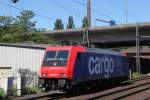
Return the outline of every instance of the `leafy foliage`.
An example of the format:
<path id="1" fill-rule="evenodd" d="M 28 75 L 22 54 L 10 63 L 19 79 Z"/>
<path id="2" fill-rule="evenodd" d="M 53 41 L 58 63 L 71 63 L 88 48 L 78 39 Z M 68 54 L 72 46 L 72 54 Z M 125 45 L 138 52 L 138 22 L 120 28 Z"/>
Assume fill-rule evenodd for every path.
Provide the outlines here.
<path id="1" fill-rule="evenodd" d="M 21 28 L 23 33 L 30 32 L 35 32 L 36 30 L 35 26 L 36 22 L 35 21 L 31 21 L 31 20 L 35 15 L 31 10 L 27 10 L 25 11 L 24 11 L 20 13 L 21 15 L 22 16 L 17 16 L 18 20 L 17 23 L 19 27 L 20 25 L 20 29 Z"/>
<path id="2" fill-rule="evenodd" d="M 18 96 L 17 93 L 17 88 L 16 84 L 13 88 L 13 96 Z"/>
<path id="3" fill-rule="evenodd" d="M 4 98 L 6 95 L 3 89 L 0 89 L 0 99 Z"/>
<path id="4" fill-rule="evenodd" d="M 132 74 L 132 78 L 138 78 L 142 75 L 138 72 L 133 72 Z"/>
<path id="5" fill-rule="evenodd" d="M 12 18 L 7 16 L 0 16 L 0 27 L 9 27 L 12 22 Z"/>
<path id="6" fill-rule="evenodd" d="M 57 30 L 64 29 L 64 26 L 61 19 L 56 19 L 56 22 L 54 24 L 55 28 L 54 26 L 54 30 Z"/>
<path id="7" fill-rule="evenodd" d="M 40 93 L 41 91 L 42 90 L 37 87 L 30 86 L 26 88 L 26 94 L 30 94 L 28 95 L 33 94 Z"/>
<path id="8" fill-rule="evenodd" d="M 74 23 L 73 18 L 72 16 L 69 16 L 68 20 L 67 29 L 74 29 L 75 27 Z"/>
<path id="9" fill-rule="evenodd" d="M 20 11 L 20 16 L 18 16 L 15 18 L 10 17 L 6 16 L 0 16 L 0 42 L 14 43 L 19 42 L 32 41 L 36 43 L 50 43 L 53 41 L 48 38 L 49 37 L 44 36 L 41 32 L 46 30 L 42 29 L 41 31 L 41 29 L 37 29 L 36 26 L 36 21 L 33 21 L 33 19 L 35 16 L 35 14 L 30 10 L 26 10 L 21 12 Z"/>

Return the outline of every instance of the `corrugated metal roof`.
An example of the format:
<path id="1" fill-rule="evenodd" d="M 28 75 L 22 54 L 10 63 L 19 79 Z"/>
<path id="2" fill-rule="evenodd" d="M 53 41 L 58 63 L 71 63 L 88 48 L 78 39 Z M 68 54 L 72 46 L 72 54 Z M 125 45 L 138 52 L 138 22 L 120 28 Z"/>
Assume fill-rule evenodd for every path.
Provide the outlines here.
<path id="1" fill-rule="evenodd" d="M 0 46 L 5 46 L 12 47 L 25 48 L 38 49 L 45 49 L 47 47 L 51 45 L 52 44 L 40 44 L 26 43 L 15 43 L 13 44 L 9 43 L 0 43 Z"/>

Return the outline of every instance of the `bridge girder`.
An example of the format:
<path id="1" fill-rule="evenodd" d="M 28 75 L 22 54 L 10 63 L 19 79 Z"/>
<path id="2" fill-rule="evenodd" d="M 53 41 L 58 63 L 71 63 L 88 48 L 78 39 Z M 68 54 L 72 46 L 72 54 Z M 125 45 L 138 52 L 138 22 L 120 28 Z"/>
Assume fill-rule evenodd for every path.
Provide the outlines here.
<path id="1" fill-rule="evenodd" d="M 125 24 L 121 25 L 107 26 L 101 27 L 97 27 L 89 28 L 89 35 L 90 41 L 92 44 L 96 44 L 97 46 L 104 47 L 110 47 L 131 46 L 135 46 L 136 36 L 136 24 Z M 45 33 L 44 34 L 48 36 L 51 36 L 54 40 L 59 41 L 65 40 L 66 41 L 74 41 L 81 42 L 82 44 L 83 34 L 84 30 L 82 29 L 72 29 L 68 30 L 63 30 L 53 31 L 49 31 Z M 140 35 L 145 36 L 150 36 L 150 22 L 145 22 L 147 23 L 140 23 L 139 26 L 139 31 Z M 141 45 L 144 45 L 148 44 L 150 39 L 146 38 L 141 38 Z"/>

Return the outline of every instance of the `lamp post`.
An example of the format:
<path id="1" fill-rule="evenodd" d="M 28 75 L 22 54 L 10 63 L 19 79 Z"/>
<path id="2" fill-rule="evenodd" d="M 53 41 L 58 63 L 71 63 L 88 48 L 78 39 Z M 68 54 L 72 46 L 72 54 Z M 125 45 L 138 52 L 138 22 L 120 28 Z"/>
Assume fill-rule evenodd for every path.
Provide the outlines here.
<path id="1" fill-rule="evenodd" d="M 106 21 L 108 20 L 96 19 L 95 20 L 108 23 L 111 25 L 116 25 L 116 22 L 114 20 Z"/>
<path id="2" fill-rule="evenodd" d="M 20 0 L 10 0 L 14 3 L 16 3 Z"/>

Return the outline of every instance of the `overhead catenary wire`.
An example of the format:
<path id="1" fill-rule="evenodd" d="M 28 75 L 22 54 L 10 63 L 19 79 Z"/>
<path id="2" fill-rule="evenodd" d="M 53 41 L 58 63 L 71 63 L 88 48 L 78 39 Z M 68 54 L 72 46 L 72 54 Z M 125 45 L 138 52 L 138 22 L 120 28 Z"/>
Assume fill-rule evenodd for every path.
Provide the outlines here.
<path id="1" fill-rule="evenodd" d="M 91 6 L 91 10 L 92 10 L 96 13 L 107 18 L 111 20 L 114 20 L 121 24 L 121 22 L 116 20 L 113 18 L 102 12 L 92 7 Z M 85 7 L 86 7 L 86 4 L 78 0 L 72 0 L 75 2 Z"/>
<path id="2" fill-rule="evenodd" d="M 62 6 L 63 5 L 75 13 L 80 13 L 79 17 L 80 16 L 81 17 L 85 16 L 86 13 L 81 11 L 81 9 L 73 8 L 76 6 L 73 6 L 73 2 L 69 0 L 67 0 L 69 1 L 64 3 L 62 2 L 58 0 L 60 2 L 61 2 Z M 82 13 L 81 14 L 81 12 L 82 12 Z"/>
<path id="3" fill-rule="evenodd" d="M 50 2 L 54 4 L 57 6 L 67 12 L 71 14 L 73 14 L 71 15 L 80 19 L 84 17 L 85 17 L 85 15 L 83 16 L 82 17 L 79 13 L 79 15 L 75 13 L 74 14 L 74 10 L 77 10 L 71 7 L 66 5 L 67 4 L 62 4 L 61 2 L 57 2 L 57 0 Z"/>
<path id="4" fill-rule="evenodd" d="M 69 9 L 74 9 L 70 7 L 65 5 L 65 6 L 61 4 L 62 3 L 55 1 L 57 0 L 52 0 L 54 1 L 50 2 L 61 8 L 65 10 L 63 11 L 65 11 L 75 16 L 76 17 L 80 18 L 82 17 L 78 15 L 73 12 L 75 10 L 71 10 Z"/>
<path id="5" fill-rule="evenodd" d="M 79 18 L 87 16 L 85 15 L 87 14 L 83 14 L 83 16 L 75 14 L 73 13 L 75 12 L 71 12 L 77 10 L 69 6 L 64 5 L 66 6 L 62 6 L 65 4 L 61 5 L 59 1 L 58 3 L 56 0 L 52 2 L 56 4 L 55 5 L 59 6 L 58 5 L 59 3 L 61 8 L 64 8 L 65 11 L 71 14 L 73 14 L 77 17 Z M 92 18 L 90 19 L 94 22 L 96 18 Z M 81 5 L 83 3 L 79 1 L 78 1 Z M 83 5 L 86 7 L 86 5 L 84 3 Z M 72 11 L 70 11 L 71 8 Z M 66 11 L 66 9 L 67 9 L 67 10 Z M 69 11 L 68 12 L 68 10 L 69 10 Z"/>
<path id="6" fill-rule="evenodd" d="M 90 9 L 94 10 L 97 14 L 98 13 L 108 18 L 112 19 L 112 18 L 100 12 L 93 8 Z M 86 4 L 81 2 L 82 1 L 76 0 L 72 0 L 75 2 L 81 5 L 86 7 Z"/>
<path id="7" fill-rule="evenodd" d="M 0 4 L 6 6 L 16 9 L 21 11 L 25 11 L 25 9 L 19 8 L 12 5 L 8 4 L 5 3 L 0 1 Z M 47 16 L 36 13 L 34 13 L 38 16 L 44 18 L 48 20 L 50 20 L 54 21 L 55 19 Z"/>
<path id="8" fill-rule="evenodd" d="M 111 4 L 115 6 L 117 8 L 124 12 L 127 11 L 118 5 L 112 0 L 106 0 L 110 3 L 111 1 Z"/>
<path id="9" fill-rule="evenodd" d="M 72 13 L 73 14 L 75 12 L 71 12 L 77 10 L 77 9 L 72 8 L 74 7 L 67 6 L 65 5 L 66 9 L 70 9 L 69 10 L 71 9 L 72 11 L 68 13 Z M 84 17 L 87 15 L 85 13 L 81 15 L 84 15 L 82 16 L 79 14 L 80 15 L 75 14 L 75 16 L 79 18 Z M 83 2 L 78 1 L 79 3 L 85 6 L 86 9 L 86 5 L 84 4 L 81 3 Z M 91 20 L 95 21 L 96 18 L 92 18 Z M 56 3 L 54 4 L 58 4 L 58 2 Z M 80 11 L 78 11 L 79 12 L 80 14 Z M 55 0 L 54 2 L 56 2 Z M 62 4 L 63 3 L 61 3 L 61 4 Z M 64 7 L 63 5 L 65 4 L 62 5 Z M 59 5 L 57 5 L 57 6 L 58 6 Z M 59 3 L 60 3 L 60 2 L 59 2 Z"/>
<path id="10" fill-rule="evenodd" d="M 11 7 L 9 7 L 9 16 L 11 16 Z M 11 5 L 11 1 L 9 0 L 9 5 Z"/>
<path id="11" fill-rule="evenodd" d="M 136 18 L 137 19 L 136 17 L 130 14 L 129 11 L 128 11 L 124 8 L 121 7 L 112 0 L 107 0 L 107 1 L 117 8 L 121 10 L 122 12 L 127 14 L 128 16 L 129 17 L 133 19 L 135 19 Z M 126 4 L 126 6 L 127 6 L 127 5 Z"/>
<path id="12" fill-rule="evenodd" d="M 76 0 L 72 0 L 75 2 L 81 5 L 86 7 L 86 4 L 81 2 L 82 1 Z"/>

